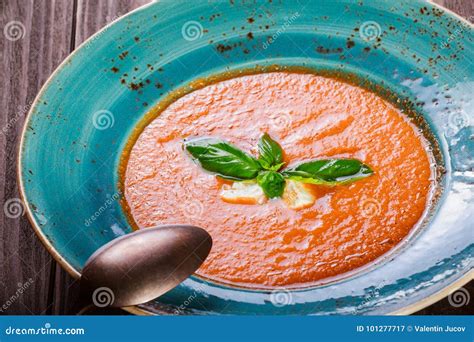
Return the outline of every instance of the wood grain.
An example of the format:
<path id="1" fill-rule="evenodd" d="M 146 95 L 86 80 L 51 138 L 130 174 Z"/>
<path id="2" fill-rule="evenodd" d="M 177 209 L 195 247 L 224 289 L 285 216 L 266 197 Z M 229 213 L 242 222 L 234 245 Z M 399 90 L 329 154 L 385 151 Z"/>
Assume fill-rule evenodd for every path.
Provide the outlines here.
<path id="1" fill-rule="evenodd" d="M 68 55 L 71 29 L 72 3 L 61 1 L 2 1 L 0 5 L 1 19 L 0 27 L 5 28 L 10 22 L 17 21 L 17 31 L 11 31 L 9 37 L 4 33 L 0 42 L 0 50 L 2 54 L 0 93 L 0 109 L 2 107 L 0 139 L 0 196 L 2 205 L 8 201 L 18 199 L 16 180 L 16 158 L 18 141 L 26 113 L 41 86 L 62 60 Z M 0 270 L 0 304 L 6 303 L 6 309 L 1 308 L 4 314 L 40 314 L 46 312 L 52 301 L 51 283 L 53 261 L 33 232 L 25 216 L 14 218 L 8 217 L 2 209 L 0 215 L 0 255 L 1 259 Z M 25 285 L 31 277 L 32 283 L 24 290 Z M 23 294 L 17 294 L 24 289 Z"/>
<path id="2" fill-rule="evenodd" d="M 14 21 L 20 22 L 20 36 L 19 40 L 7 39 L 4 32 L 0 38 L 0 55 L 1 59 L 0 72 L 0 151 L 0 203 L 3 207 L 7 201 L 18 198 L 16 179 L 16 165 L 17 145 L 25 115 L 35 96 L 48 77 L 66 56 L 82 42 L 105 25 L 132 10 L 150 1 L 144 0 L 0 0 L 0 26 L 1 30 Z M 78 288 L 76 282 L 52 260 L 35 235 L 24 215 L 16 218 L 9 217 L 0 209 L 0 314 L 60 314 L 71 313 L 70 308 L 77 297 Z M 473 21 L 474 17 L 474 2 L 470 0 L 436 0 L 436 2 Z M 419 314 L 468 314 L 468 307 L 454 308 L 445 299 L 419 312 Z M 464 287 L 472 294 L 474 290 L 474 281 Z"/>
<path id="3" fill-rule="evenodd" d="M 474 1 L 470 0 L 436 0 L 434 2 L 446 8 L 463 17 L 472 23 L 474 22 Z"/>
<path id="4" fill-rule="evenodd" d="M 75 33 L 75 45 L 77 46 L 93 34 L 106 25 L 133 10 L 150 2 L 150 0 L 103 0 L 99 1 L 95 0 L 82 0 L 84 1 L 79 1 L 77 9 L 77 20 Z"/>

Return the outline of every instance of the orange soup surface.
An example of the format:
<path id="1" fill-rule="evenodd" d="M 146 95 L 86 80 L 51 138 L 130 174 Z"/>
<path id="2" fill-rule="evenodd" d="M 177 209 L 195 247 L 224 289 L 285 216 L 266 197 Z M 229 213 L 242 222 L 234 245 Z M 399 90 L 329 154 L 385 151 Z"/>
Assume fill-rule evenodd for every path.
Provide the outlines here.
<path id="1" fill-rule="evenodd" d="M 191 224 L 205 228 L 213 238 L 212 252 L 197 273 L 214 281 L 249 287 L 303 286 L 356 269 L 383 255 L 403 239 L 421 218 L 427 205 L 432 184 L 431 156 L 427 151 L 427 144 L 419 131 L 400 110 L 372 92 L 336 79 L 310 74 L 286 72 L 271 72 L 238 77 L 208 85 L 179 98 L 160 113 L 141 133 L 130 151 L 123 178 L 124 191 L 129 213 L 139 228 L 165 224 Z M 273 199 L 261 205 L 235 204 L 225 202 L 218 196 L 224 181 L 195 165 L 183 149 L 183 138 L 209 136 L 222 138 L 257 157 L 257 140 L 266 132 L 279 143 L 285 152 L 284 160 L 288 166 L 309 159 L 355 158 L 369 165 L 374 171 L 374 175 L 351 184 L 332 187 L 311 185 L 311 190 L 317 198 L 312 206 L 298 210 L 289 209 L 281 199 Z"/>

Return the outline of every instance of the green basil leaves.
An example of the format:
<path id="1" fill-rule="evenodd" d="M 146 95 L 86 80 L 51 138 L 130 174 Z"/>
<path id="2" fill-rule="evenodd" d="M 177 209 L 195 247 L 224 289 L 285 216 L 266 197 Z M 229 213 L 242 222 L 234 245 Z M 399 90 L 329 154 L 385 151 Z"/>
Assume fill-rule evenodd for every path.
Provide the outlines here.
<path id="1" fill-rule="evenodd" d="M 281 197 L 283 193 L 285 186 L 285 181 L 284 177 L 280 173 L 273 171 L 264 171 L 259 173 L 257 177 L 257 182 L 263 190 L 265 194 L 268 198 L 272 198 Z"/>
<path id="2" fill-rule="evenodd" d="M 302 163 L 294 167 L 286 169 L 282 173 L 284 177 L 290 179 L 306 183 L 314 184 L 333 185 L 346 184 L 370 176 L 373 172 L 370 167 L 355 159 L 331 159 L 327 160 L 318 160 Z"/>
<path id="3" fill-rule="evenodd" d="M 373 174 L 372 168 L 356 159 L 338 159 L 316 160 L 305 162 L 278 172 L 284 164 L 283 157 L 284 153 L 282 147 L 266 133 L 260 139 L 258 145 L 259 157 L 257 159 L 228 142 L 215 138 L 198 138 L 184 141 L 184 146 L 194 161 L 207 171 L 214 173 L 223 178 L 239 181 L 255 179 L 265 194 L 269 198 L 281 197 L 285 189 L 286 179 L 307 183 L 332 186 L 350 183 L 369 176 Z"/>
<path id="4" fill-rule="evenodd" d="M 283 151 L 280 145 L 275 141 L 266 133 L 260 138 L 258 145 L 259 155 L 258 161 L 265 170 L 277 171 L 284 165 L 283 158 Z"/>
<path id="5" fill-rule="evenodd" d="M 236 180 L 245 180 L 257 178 L 258 173 L 262 168 L 259 162 L 252 156 L 234 146 L 222 140 L 213 138 L 199 138 L 188 141 L 184 143 L 186 149 L 195 161 L 199 162 L 202 168 L 208 171 L 215 173 L 224 178 Z"/>

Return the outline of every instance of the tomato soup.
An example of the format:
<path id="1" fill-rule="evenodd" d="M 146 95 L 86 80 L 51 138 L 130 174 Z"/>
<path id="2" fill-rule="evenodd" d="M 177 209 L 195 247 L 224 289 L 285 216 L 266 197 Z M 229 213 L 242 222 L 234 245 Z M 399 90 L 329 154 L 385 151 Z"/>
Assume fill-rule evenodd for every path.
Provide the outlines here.
<path id="1" fill-rule="evenodd" d="M 205 228 L 213 238 L 212 252 L 197 273 L 211 280 L 241 286 L 263 288 L 278 286 L 304 286 L 351 271 L 376 259 L 402 241 L 423 216 L 429 201 L 433 183 L 432 156 L 420 131 L 401 110 L 374 93 L 336 78 L 296 72 L 269 72 L 242 76 L 208 84 L 179 98 L 153 114 L 155 118 L 140 132 L 126 154 L 122 178 L 126 208 L 137 229 L 163 224 L 191 224 Z M 190 159 L 183 148 L 183 138 L 212 136 L 223 138 L 255 156 L 258 139 L 268 132 L 285 150 L 284 161 L 289 165 L 308 159 L 355 158 L 371 166 L 374 175 L 350 184 L 330 187 L 318 185 L 309 186 L 317 200 L 309 207 L 294 211 L 277 198 L 262 204 L 236 204 L 223 201 L 218 195 L 225 181 L 203 170 Z"/>

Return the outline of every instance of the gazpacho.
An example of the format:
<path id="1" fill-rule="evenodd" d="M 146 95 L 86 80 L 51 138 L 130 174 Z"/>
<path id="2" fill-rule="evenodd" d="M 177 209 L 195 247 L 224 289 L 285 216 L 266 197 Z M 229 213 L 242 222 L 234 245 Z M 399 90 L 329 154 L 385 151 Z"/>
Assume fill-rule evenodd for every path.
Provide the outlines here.
<path id="1" fill-rule="evenodd" d="M 162 224 L 191 224 L 205 228 L 213 238 L 214 244 L 210 255 L 197 273 L 208 279 L 233 285 L 259 288 L 308 286 L 329 277 L 337 276 L 372 262 L 403 240 L 422 218 L 428 205 L 434 184 L 433 158 L 426 140 L 420 130 L 399 108 L 375 93 L 337 78 L 299 72 L 282 71 L 250 74 L 210 83 L 186 94 L 152 112 L 154 118 L 137 133 L 124 155 L 122 182 L 126 208 L 136 228 L 144 228 Z"/>

